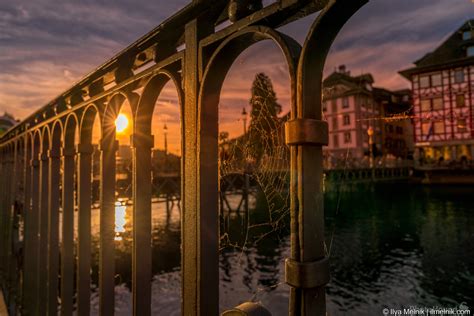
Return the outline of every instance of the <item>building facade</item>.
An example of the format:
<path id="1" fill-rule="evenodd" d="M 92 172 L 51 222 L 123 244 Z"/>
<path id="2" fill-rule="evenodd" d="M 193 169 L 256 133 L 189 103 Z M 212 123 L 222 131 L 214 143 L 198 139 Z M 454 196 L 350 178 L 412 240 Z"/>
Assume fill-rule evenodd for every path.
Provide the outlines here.
<path id="1" fill-rule="evenodd" d="M 407 89 L 395 91 L 390 91 L 386 89 L 374 87 L 373 91 L 374 101 L 380 108 L 383 127 L 381 131 L 382 142 L 381 146 L 382 150 L 382 156 L 391 158 L 413 159 L 414 145 L 413 123 L 412 116 L 413 112 L 411 95 L 411 91 Z"/>
<path id="2" fill-rule="evenodd" d="M 381 161 L 391 155 L 395 158 L 408 156 L 413 137 L 410 133 L 411 122 L 406 119 L 402 120 L 398 119 L 385 120 L 386 115 L 395 115 L 399 112 L 405 112 L 410 109 L 409 98 L 410 92 L 392 92 L 388 90 L 374 87 L 374 80 L 372 74 L 364 74 L 357 76 L 352 76 L 345 66 L 341 66 L 323 81 L 323 115 L 329 126 L 329 145 L 323 149 L 327 168 L 349 167 L 369 166 L 371 159 Z M 385 130 L 387 124 L 391 126 Z"/>
<path id="3" fill-rule="evenodd" d="M 474 19 L 467 22 L 457 30 L 437 48 L 414 63 L 415 67 L 399 72 L 412 83 L 414 115 L 415 154 L 417 161 L 421 164 L 441 164 L 461 162 L 472 162 L 474 155 L 474 138 L 473 121 L 474 99 L 474 33 L 473 29 Z"/>

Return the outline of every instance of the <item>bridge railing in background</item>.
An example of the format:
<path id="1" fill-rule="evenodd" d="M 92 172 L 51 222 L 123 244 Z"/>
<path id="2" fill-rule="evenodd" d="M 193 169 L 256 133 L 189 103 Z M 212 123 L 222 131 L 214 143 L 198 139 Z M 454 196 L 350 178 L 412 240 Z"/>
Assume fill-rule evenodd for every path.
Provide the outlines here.
<path id="1" fill-rule="evenodd" d="M 290 287 L 290 315 L 325 315 L 325 285 L 330 278 L 323 237 L 322 146 L 327 144 L 327 124 L 321 118 L 321 90 L 324 62 L 333 40 L 343 25 L 366 1 L 356 0 L 313 1 L 307 0 L 280 0 L 264 7 L 256 0 L 239 0 L 223 1 L 195 0 L 190 4 L 4 134 L 0 139 L 0 281 L 11 315 L 56 315 L 60 296 L 62 315 L 88 315 L 90 311 L 91 222 L 92 159 L 94 148 L 91 143 L 93 121 L 98 116 L 101 125 L 100 156 L 100 243 L 99 294 L 101 315 L 114 315 L 114 222 L 116 158 L 117 145 L 114 122 L 123 104 L 128 101 L 133 111 L 133 248 L 132 286 L 134 315 L 151 315 L 151 150 L 153 143 L 151 120 L 154 105 L 164 85 L 170 80 L 176 83 L 181 103 L 182 142 L 183 146 L 181 173 L 182 184 L 182 315 L 217 315 L 219 311 L 218 232 L 218 109 L 220 89 L 228 69 L 243 50 L 262 40 L 271 40 L 279 46 L 288 63 L 291 85 L 291 117 L 286 126 L 286 142 L 291 148 L 291 254 L 286 263 L 286 280 Z M 276 30 L 281 26 L 320 10 L 302 47 L 292 38 Z M 74 208 L 78 209 L 78 242 L 77 257 L 73 254 Z M 216 27 L 227 21 L 228 25 L 216 32 Z M 228 313 L 243 313 L 246 306 Z M 63 229 L 59 231 L 60 209 Z M 77 295 L 73 301 L 74 283 Z"/>

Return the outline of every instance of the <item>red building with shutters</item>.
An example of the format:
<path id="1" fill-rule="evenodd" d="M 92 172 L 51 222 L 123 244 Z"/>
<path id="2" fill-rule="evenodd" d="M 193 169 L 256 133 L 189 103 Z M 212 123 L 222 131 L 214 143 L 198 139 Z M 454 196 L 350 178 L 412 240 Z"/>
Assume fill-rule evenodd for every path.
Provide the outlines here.
<path id="1" fill-rule="evenodd" d="M 415 67 L 401 71 L 400 74 L 412 82 L 414 117 L 415 157 L 421 163 L 459 161 L 472 161 L 474 156 L 474 20 L 470 20 L 458 29 L 437 48 L 414 63 Z"/>

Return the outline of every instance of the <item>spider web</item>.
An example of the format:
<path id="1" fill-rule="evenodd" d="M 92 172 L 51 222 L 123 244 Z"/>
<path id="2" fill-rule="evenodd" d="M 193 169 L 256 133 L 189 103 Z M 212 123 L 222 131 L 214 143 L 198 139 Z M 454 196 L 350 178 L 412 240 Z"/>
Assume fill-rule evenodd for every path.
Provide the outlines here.
<path id="1" fill-rule="evenodd" d="M 284 124 L 289 116 L 277 117 L 274 113 L 270 113 L 273 91 L 253 97 L 253 107 L 257 106 L 261 109 L 252 119 L 248 130 L 244 127 L 244 134 L 234 139 L 227 139 L 225 133 L 220 135 L 219 157 L 220 189 L 221 237 L 220 245 L 221 249 L 228 247 L 244 250 L 249 246 L 254 245 L 269 235 L 275 232 L 278 239 L 285 229 L 289 232 L 289 206 L 290 154 L 289 149 L 284 140 Z"/>

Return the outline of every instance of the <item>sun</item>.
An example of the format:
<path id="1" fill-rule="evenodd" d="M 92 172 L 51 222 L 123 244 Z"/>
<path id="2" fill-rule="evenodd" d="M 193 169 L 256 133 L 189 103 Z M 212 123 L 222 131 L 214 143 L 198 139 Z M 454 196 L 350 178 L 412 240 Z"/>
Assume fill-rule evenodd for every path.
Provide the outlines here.
<path id="1" fill-rule="evenodd" d="M 129 121 L 127 117 L 123 114 L 119 114 L 116 120 L 115 121 L 116 130 L 119 134 L 120 133 L 124 132 L 127 128 L 129 124 Z"/>

